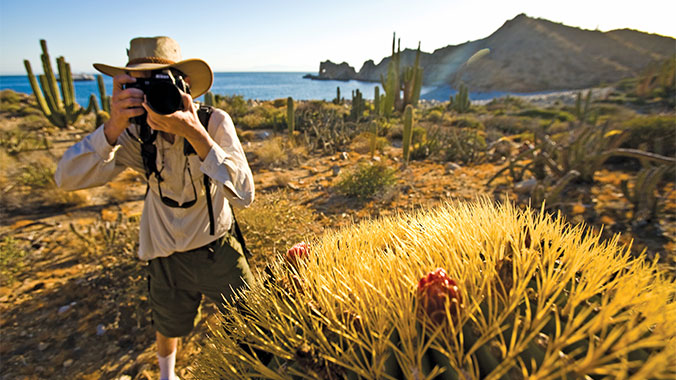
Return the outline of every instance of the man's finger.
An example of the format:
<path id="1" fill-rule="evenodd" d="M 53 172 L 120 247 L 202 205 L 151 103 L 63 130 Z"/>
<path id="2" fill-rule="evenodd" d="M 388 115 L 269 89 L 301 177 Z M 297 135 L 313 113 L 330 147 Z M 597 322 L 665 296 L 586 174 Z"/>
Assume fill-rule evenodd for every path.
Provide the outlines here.
<path id="1" fill-rule="evenodd" d="M 127 74 L 122 74 L 115 76 L 113 79 L 113 94 L 114 94 L 123 90 L 124 90 L 124 85 L 129 83 L 133 83 L 137 81 L 135 78 Z"/>
<path id="2" fill-rule="evenodd" d="M 133 107 L 131 108 L 127 108 L 122 111 L 121 110 L 121 114 L 125 116 L 126 118 L 130 118 L 143 115 L 145 111 L 144 110 L 143 108 L 139 107 Z"/>
<path id="3" fill-rule="evenodd" d="M 190 95 L 186 93 L 182 93 L 183 110 L 186 111 L 191 111 L 192 113 L 193 108 L 192 108 L 194 104 L 192 99 L 191 95 Z"/>
<path id="4" fill-rule="evenodd" d="M 117 105 L 118 103 L 120 107 L 124 108 L 137 107 L 141 108 L 143 103 L 143 98 L 141 97 L 132 97 L 128 96 L 126 97 L 119 97 L 116 99 Z"/>

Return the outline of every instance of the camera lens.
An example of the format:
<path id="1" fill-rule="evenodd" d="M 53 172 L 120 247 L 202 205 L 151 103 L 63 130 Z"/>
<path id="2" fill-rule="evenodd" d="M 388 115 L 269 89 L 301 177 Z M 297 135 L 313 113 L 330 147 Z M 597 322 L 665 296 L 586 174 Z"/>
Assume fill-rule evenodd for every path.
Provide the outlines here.
<path id="1" fill-rule="evenodd" d="M 145 93 L 148 102 L 153 111 L 159 114 L 167 115 L 175 112 L 181 108 L 182 100 L 180 92 L 176 86 L 168 82 L 161 82 L 157 83 L 154 83 L 149 87 Z"/>

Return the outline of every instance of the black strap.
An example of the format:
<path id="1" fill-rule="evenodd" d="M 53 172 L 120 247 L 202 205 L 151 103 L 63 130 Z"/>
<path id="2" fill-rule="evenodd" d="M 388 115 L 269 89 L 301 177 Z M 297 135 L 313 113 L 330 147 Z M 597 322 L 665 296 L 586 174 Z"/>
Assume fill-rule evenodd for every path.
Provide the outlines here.
<path id="1" fill-rule="evenodd" d="M 234 212 L 234 211 L 231 206 L 232 216 L 232 223 L 234 227 L 234 235 L 236 239 L 240 244 L 242 248 L 242 250 L 246 257 L 252 257 L 252 253 L 250 252 L 246 246 L 246 244 L 242 233 L 238 223 L 237 222 Z M 231 228 L 232 232 L 233 228 Z"/>
<path id="2" fill-rule="evenodd" d="M 209 229 L 210 231 L 210 235 L 215 235 L 215 219 L 211 195 L 211 188 L 210 179 L 205 173 L 203 177 L 209 218 L 210 225 Z M 208 133 L 208 122 L 213 111 L 213 107 L 201 105 L 197 112 L 199 120 Z M 188 143 L 186 138 L 185 143 L 189 146 L 194 154 L 194 148 Z M 186 147 L 184 144 L 184 153 L 188 154 Z"/>
<path id="3" fill-rule="evenodd" d="M 211 193 L 210 177 L 205 174 L 203 177 L 207 204 L 208 212 L 209 216 L 210 228 L 209 226 L 210 235 L 215 235 L 215 219 L 212 202 Z"/>

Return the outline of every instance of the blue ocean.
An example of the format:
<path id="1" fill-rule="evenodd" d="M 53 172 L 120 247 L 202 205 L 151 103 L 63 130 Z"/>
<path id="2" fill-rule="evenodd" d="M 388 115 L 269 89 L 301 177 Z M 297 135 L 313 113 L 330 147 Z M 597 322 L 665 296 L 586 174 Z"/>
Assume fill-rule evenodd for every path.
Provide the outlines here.
<path id="1" fill-rule="evenodd" d="M 314 80 L 303 78 L 306 72 L 222 72 L 214 74 L 214 83 L 211 90 L 214 94 L 227 95 L 240 95 L 247 99 L 269 100 L 290 97 L 299 100 L 333 100 L 336 96 L 336 88 L 340 87 L 342 97 L 350 100 L 352 91 L 359 89 L 365 99 L 374 99 L 374 90 L 379 83 L 355 81 Z M 11 89 L 17 92 L 33 94 L 27 76 L 0 76 L 0 89 Z M 76 81 L 74 84 L 77 103 L 86 107 L 91 94 L 99 95 L 97 81 Z M 422 87 L 421 99 L 446 101 L 454 91 L 448 87 Z M 470 99 L 492 98 L 502 94 L 496 93 L 486 93 L 482 94 L 470 94 Z M 112 78 L 104 75 L 104 82 L 106 86 L 107 95 L 112 95 Z"/>

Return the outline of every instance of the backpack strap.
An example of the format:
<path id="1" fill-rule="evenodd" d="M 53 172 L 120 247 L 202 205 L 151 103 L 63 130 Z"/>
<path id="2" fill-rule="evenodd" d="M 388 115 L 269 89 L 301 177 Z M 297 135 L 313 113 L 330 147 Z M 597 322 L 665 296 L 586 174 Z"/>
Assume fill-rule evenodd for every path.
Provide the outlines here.
<path id="1" fill-rule="evenodd" d="M 242 248 L 242 250 L 245 256 L 249 258 L 252 257 L 252 253 L 250 252 L 246 246 L 246 244 L 242 233 L 238 223 L 235 216 L 233 208 L 231 206 L 232 216 L 232 223 L 234 228 L 230 228 L 232 232 L 234 229 L 234 235 L 236 239 L 240 244 Z"/>
<path id="2" fill-rule="evenodd" d="M 210 225 L 209 230 L 211 236 L 215 235 L 215 218 L 211 194 L 211 184 L 210 177 L 204 174 L 203 179 L 207 204 Z M 208 131 L 208 122 L 214 109 L 210 106 L 201 105 L 197 112 L 199 120 L 204 128 Z M 194 149 L 186 139 L 184 142 L 184 154 L 196 153 Z"/>
<path id="3" fill-rule="evenodd" d="M 231 205 L 232 220 L 232 224 L 230 232 L 240 244 L 243 252 L 246 257 L 251 257 L 252 255 L 246 246 L 244 238 L 239 225 L 236 219 L 233 207 Z M 210 234 L 214 236 L 215 220 L 212 203 L 211 194 L 211 182 L 209 177 L 205 173 L 204 178 L 204 184 L 206 193 L 206 197 L 209 214 L 210 224 Z M 208 130 L 208 121 L 213 111 L 213 107 L 204 105 L 200 105 L 197 114 L 204 128 Z"/>

